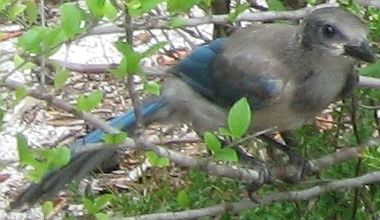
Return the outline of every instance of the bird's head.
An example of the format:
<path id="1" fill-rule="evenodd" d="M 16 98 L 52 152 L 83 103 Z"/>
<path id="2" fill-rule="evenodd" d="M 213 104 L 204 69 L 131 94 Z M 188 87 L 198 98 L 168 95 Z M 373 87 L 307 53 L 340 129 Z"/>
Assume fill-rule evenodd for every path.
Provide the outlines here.
<path id="1" fill-rule="evenodd" d="M 367 39 L 368 32 L 365 26 L 358 17 L 342 9 L 330 7 L 326 8 L 317 9 L 312 12 L 306 17 L 301 25 L 301 33 L 302 45 L 308 49 L 318 51 L 320 51 L 322 56 L 327 53 L 336 56 L 347 56 L 368 62 L 375 62 L 375 55 L 372 51 L 368 38 Z"/>

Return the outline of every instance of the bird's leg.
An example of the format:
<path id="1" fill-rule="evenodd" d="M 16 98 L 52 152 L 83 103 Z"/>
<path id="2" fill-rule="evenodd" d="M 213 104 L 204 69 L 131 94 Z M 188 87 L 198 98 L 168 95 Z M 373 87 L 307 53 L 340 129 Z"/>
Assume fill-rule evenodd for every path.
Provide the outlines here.
<path id="1" fill-rule="evenodd" d="M 281 170 L 283 171 L 281 177 L 285 182 L 292 183 L 297 183 L 303 180 L 307 172 L 309 172 L 309 164 L 307 160 L 302 156 L 296 152 L 293 148 L 288 145 L 279 142 L 272 137 L 265 134 L 260 136 L 261 139 L 268 143 L 270 148 L 279 150 L 285 153 L 289 158 L 288 166 Z M 287 140 L 292 144 L 297 144 L 294 138 L 286 133 L 285 134 L 285 140 Z"/>

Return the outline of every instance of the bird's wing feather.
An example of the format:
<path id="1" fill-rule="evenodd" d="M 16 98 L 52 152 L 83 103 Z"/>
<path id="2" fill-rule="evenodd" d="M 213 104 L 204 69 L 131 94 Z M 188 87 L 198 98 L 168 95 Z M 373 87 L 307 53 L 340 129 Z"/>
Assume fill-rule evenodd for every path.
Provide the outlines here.
<path id="1" fill-rule="evenodd" d="M 281 93 L 283 87 L 286 74 L 282 73 L 286 70 L 280 62 L 276 62 L 274 58 L 267 53 L 263 53 L 263 50 L 259 48 L 251 48 L 250 53 L 258 53 L 254 56 L 241 56 L 240 53 L 231 54 L 231 52 L 226 53 L 224 47 L 230 47 L 230 39 L 218 39 L 196 49 L 188 56 L 177 64 L 171 71 L 175 75 L 191 86 L 196 91 L 221 106 L 226 107 L 230 106 L 236 101 L 242 97 L 247 97 L 253 109 L 258 110 L 277 98 Z M 236 47 L 235 51 L 240 49 Z M 280 71 L 279 75 L 276 71 Z"/>

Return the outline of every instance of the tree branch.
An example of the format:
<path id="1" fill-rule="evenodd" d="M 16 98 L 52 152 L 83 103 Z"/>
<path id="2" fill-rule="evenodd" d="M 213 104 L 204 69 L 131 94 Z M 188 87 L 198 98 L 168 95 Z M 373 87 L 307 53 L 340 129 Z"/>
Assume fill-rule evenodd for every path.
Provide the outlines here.
<path id="1" fill-rule="evenodd" d="M 321 4 L 314 7 L 307 7 L 300 9 L 292 11 L 270 11 L 251 13 L 242 14 L 236 18 L 235 22 L 247 21 L 251 22 L 281 20 L 297 20 L 302 18 L 312 11 L 316 9 L 328 7 L 337 7 L 339 4 Z M 230 22 L 228 13 L 221 15 L 215 15 L 196 18 L 187 18 L 189 17 L 178 18 L 183 22 L 180 28 L 185 27 L 192 27 L 200 25 L 213 23 L 214 24 L 229 24 Z M 149 20 L 143 23 L 134 23 L 132 27 L 134 30 L 157 29 L 174 29 L 170 23 L 172 21 L 168 18 L 158 17 L 149 17 Z M 115 25 L 111 24 L 103 24 L 95 27 L 89 30 L 88 35 L 110 34 L 119 33 L 123 33 L 124 30 Z"/>
<path id="2" fill-rule="evenodd" d="M 225 203 L 205 208 L 189 210 L 188 211 L 172 212 L 150 214 L 124 218 L 118 217 L 113 219 L 130 220 L 155 220 L 164 219 L 168 220 L 185 219 L 197 219 L 202 217 L 219 215 L 225 212 L 233 214 L 236 214 L 248 209 L 271 204 L 276 202 L 291 201 L 298 201 L 307 200 L 320 195 L 324 193 L 347 188 L 357 188 L 367 184 L 372 184 L 380 182 L 380 172 L 373 172 L 357 177 L 334 181 L 322 184 L 306 189 L 287 192 L 282 192 L 270 194 L 257 199 L 257 202 L 254 202 L 249 199 L 242 199 L 241 201 L 233 203 Z"/>

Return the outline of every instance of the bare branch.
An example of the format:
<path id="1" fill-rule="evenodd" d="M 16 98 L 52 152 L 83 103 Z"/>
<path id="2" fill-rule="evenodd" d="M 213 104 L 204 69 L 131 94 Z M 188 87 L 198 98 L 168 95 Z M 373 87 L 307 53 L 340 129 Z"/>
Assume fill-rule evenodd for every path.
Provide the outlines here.
<path id="1" fill-rule="evenodd" d="M 371 88 L 380 89 L 380 79 L 371 77 L 364 76 L 360 76 L 359 81 L 359 87 L 367 88 Z"/>
<path id="2" fill-rule="evenodd" d="M 306 7 L 298 10 L 290 11 L 270 11 L 251 13 L 247 14 L 243 14 L 237 17 L 236 22 L 246 21 L 255 22 L 262 21 L 285 20 L 297 20 L 302 18 L 313 10 L 326 7 L 337 7 L 339 4 L 321 4 L 314 7 Z M 228 13 L 223 15 L 215 15 L 196 18 L 188 18 L 186 17 L 182 18 L 183 23 L 181 28 L 186 27 L 191 27 L 200 25 L 213 23 L 214 24 L 229 24 L 230 22 Z M 159 17 L 149 17 L 149 21 L 145 23 L 139 24 L 134 23 L 132 28 L 136 30 L 147 29 L 174 29 L 170 24 L 170 18 L 165 19 L 161 16 Z M 88 35 L 110 34 L 117 33 L 123 33 L 124 30 L 112 24 L 105 24 L 94 27 L 88 33 Z"/>
<path id="3" fill-rule="evenodd" d="M 372 6 L 378 8 L 380 8 L 380 1 L 378 0 L 356 0 L 357 3 L 363 6 Z"/>
<path id="4" fill-rule="evenodd" d="M 242 199 L 241 201 L 233 203 L 225 203 L 205 208 L 176 212 L 171 212 L 143 215 L 132 217 L 123 218 L 119 217 L 115 217 L 114 219 L 129 220 L 155 220 L 164 219 L 168 220 L 185 219 L 196 219 L 208 216 L 215 216 L 227 212 L 233 214 L 239 213 L 245 210 L 265 205 L 271 204 L 275 202 L 292 201 L 298 201 L 307 200 L 327 192 L 348 188 L 356 188 L 364 186 L 362 185 L 372 184 L 380 182 L 380 172 L 373 172 L 357 177 L 334 181 L 322 184 L 303 190 L 299 190 L 287 192 L 274 193 L 257 199 L 257 203 L 253 202 L 249 199 Z"/>
<path id="5" fill-rule="evenodd" d="M 321 170 L 329 167 L 333 165 L 347 160 L 359 158 L 362 152 L 370 147 L 372 147 L 379 146 L 380 142 L 380 137 L 378 137 L 371 140 L 370 140 L 364 144 L 357 146 L 359 147 L 354 147 L 350 148 L 350 147 L 343 148 L 331 154 L 330 154 L 318 159 L 312 160 L 309 162 L 311 171 L 313 172 L 317 172 Z"/>

